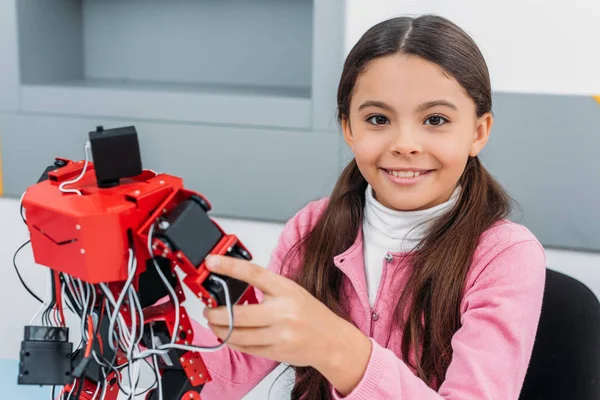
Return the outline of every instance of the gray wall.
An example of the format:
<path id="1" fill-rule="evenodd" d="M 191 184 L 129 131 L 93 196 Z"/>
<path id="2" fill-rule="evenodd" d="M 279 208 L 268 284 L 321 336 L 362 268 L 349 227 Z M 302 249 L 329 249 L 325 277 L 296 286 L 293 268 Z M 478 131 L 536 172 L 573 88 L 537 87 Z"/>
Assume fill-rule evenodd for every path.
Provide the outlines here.
<path id="1" fill-rule="evenodd" d="M 206 195 L 213 202 L 215 215 L 266 220 L 285 221 L 307 202 L 328 194 L 349 156 L 335 123 L 335 94 L 343 59 L 344 29 L 343 2 L 320 0 L 163 1 L 35 0 L 24 2 L 13 0 L 0 3 L 0 134 L 5 195 L 18 197 L 56 156 L 82 159 L 87 132 L 100 124 L 110 127 L 135 124 L 139 131 L 145 167 L 184 177 L 187 186 Z M 490 143 L 482 155 L 483 162 L 522 206 L 522 212 L 513 216 L 532 230 L 546 246 L 600 251 L 600 165 L 596 155 L 600 140 L 596 127 L 600 106 L 591 97 L 496 93 L 494 107 L 496 118 Z"/>

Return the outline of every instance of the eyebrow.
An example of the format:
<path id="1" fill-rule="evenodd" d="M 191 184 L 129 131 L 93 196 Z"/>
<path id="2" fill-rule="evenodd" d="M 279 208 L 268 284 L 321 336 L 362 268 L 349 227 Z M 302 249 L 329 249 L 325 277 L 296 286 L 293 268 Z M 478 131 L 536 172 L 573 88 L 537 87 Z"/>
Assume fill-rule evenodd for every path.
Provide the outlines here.
<path id="1" fill-rule="evenodd" d="M 383 102 L 379 101 L 369 101 L 371 100 L 363 102 L 360 106 L 359 105 L 358 111 L 368 107 L 375 107 L 383 109 L 394 113 L 394 109 L 389 105 Z"/>
<path id="2" fill-rule="evenodd" d="M 424 111 L 430 108 L 432 108 L 438 106 L 443 106 L 448 107 L 455 110 L 458 110 L 458 107 L 449 101 L 445 100 L 436 100 L 432 101 L 426 102 L 417 107 L 417 111 L 420 112 Z"/>
<path id="3" fill-rule="evenodd" d="M 421 112 L 434 107 L 439 106 L 443 106 L 448 107 L 455 110 L 458 110 L 457 106 L 449 101 L 445 100 L 435 100 L 423 103 L 417 107 L 417 111 Z M 371 100 L 363 102 L 358 109 L 359 111 L 365 108 L 370 107 L 375 107 L 383 109 L 394 113 L 394 108 L 384 102 L 378 101 L 369 101 Z"/>

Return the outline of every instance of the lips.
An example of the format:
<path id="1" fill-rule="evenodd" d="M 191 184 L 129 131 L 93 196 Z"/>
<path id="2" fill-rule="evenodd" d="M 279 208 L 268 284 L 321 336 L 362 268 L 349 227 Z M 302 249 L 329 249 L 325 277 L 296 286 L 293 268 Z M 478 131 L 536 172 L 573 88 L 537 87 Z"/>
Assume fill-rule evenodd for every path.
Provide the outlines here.
<path id="1" fill-rule="evenodd" d="M 434 170 L 422 169 L 381 169 L 391 181 L 396 184 L 403 185 L 410 185 L 415 184 L 419 182 L 426 177 Z"/>

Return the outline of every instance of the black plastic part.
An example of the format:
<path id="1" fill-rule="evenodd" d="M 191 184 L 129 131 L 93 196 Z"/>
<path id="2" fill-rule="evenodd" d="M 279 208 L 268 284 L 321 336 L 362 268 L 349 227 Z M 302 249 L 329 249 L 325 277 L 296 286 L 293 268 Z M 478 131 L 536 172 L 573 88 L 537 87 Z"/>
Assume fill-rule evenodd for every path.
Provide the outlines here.
<path id="1" fill-rule="evenodd" d="M 76 378 L 80 378 L 86 371 L 90 363 L 90 359 L 89 357 L 81 360 L 74 369 L 72 373 L 72 375 Z"/>
<path id="2" fill-rule="evenodd" d="M 190 391 L 194 391 L 200 395 L 204 385 L 196 386 L 192 386 L 186 374 L 183 370 L 165 370 L 161 378 L 163 397 L 164 400 L 178 400 L 183 399 L 185 394 Z M 159 400 L 159 393 L 154 389 L 149 395 L 148 400 Z"/>
<path id="3" fill-rule="evenodd" d="M 137 132 L 135 126 L 129 126 L 111 129 L 105 129 L 99 125 L 96 130 L 89 133 L 89 137 L 90 141 L 96 177 L 98 186 L 102 188 L 117 186 L 122 178 L 137 176 L 142 173 L 142 164 Z"/>
<path id="4" fill-rule="evenodd" d="M 207 214 L 201 204 L 194 199 L 188 199 L 177 206 L 171 213 L 167 215 L 165 221 L 168 222 L 168 227 L 164 229 L 160 229 L 160 224 L 155 236 L 165 240 L 171 247 L 174 251 L 181 250 L 197 268 L 221 239 L 223 235 L 216 225 L 212 221 Z"/>
<path id="5" fill-rule="evenodd" d="M 237 303 L 240 298 L 246 290 L 248 286 L 248 283 L 227 276 L 211 273 L 203 283 L 203 287 L 209 292 L 216 301 L 219 306 L 226 304 L 225 297 L 225 293 L 223 287 L 220 283 L 209 278 L 212 276 L 217 276 L 226 282 L 231 300 L 232 305 L 233 304 Z M 234 248 L 226 255 L 236 258 L 249 260 L 249 257 L 238 248 Z"/>
<path id="6" fill-rule="evenodd" d="M 71 383 L 74 379 L 71 373 L 72 367 L 72 361 L 71 356 L 73 347 L 72 343 L 68 342 L 68 331 L 66 328 L 46 327 L 31 327 L 29 326 L 25 328 L 25 337 L 21 344 L 18 384 L 23 385 L 65 385 Z"/>
<path id="7" fill-rule="evenodd" d="M 142 308 L 145 308 L 155 303 L 160 299 L 168 295 L 169 293 L 158 273 L 152 259 L 148 259 L 146 262 L 146 269 L 141 275 L 140 273 L 138 294 Z M 170 284 L 173 288 L 176 286 L 177 282 L 176 276 L 173 275 L 170 268 L 170 262 L 168 259 L 161 257 L 155 257 L 156 262 Z"/>
<path id="8" fill-rule="evenodd" d="M 187 352 L 186 350 L 174 349 L 170 349 L 166 355 L 161 355 L 157 356 L 157 361 L 160 369 L 167 370 L 179 370 L 183 368 L 180 361 L 182 355 Z M 156 322 L 153 322 L 153 328 L 154 337 L 157 338 L 160 344 L 168 343 L 171 339 L 171 333 L 164 322 L 160 321 Z M 142 342 L 145 348 L 149 349 L 157 346 L 152 344 L 149 326 L 145 327 Z"/>
<path id="9" fill-rule="evenodd" d="M 58 327 L 36 326 L 25 326 L 24 337 L 24 341 L 45 341 L 64 342 L 68 342 L 68 336 L 69 332 L 68 328 Z"/>
<path id="10" fill-rule="evenodd" d="M 210 208 L 207 202 L 201 197 L 197 195 L 192 195 L 191 194 L 190 199 L 196 202 L 203 208 L 205 212 L 208 212 Z"/>

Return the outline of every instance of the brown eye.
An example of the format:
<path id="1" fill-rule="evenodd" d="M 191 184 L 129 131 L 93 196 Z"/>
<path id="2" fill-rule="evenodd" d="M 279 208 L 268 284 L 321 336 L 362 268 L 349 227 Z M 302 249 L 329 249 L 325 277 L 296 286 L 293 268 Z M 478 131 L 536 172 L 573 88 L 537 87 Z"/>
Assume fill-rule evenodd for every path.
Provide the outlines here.
<path id="1" fill-rule="evenodd" d="M 434 115 L 427 118 L 426 123 L 429 122 L 429 125 L 437 126 L 442 125 L 448 121 L 447 119 L 439 115 Z"/>
<path id="2" fill-rule="evenodd" d="M 384 116 L 380 115 L 375 115 L 368 118 L 367 121 L 373 125 L 383 125 L 388 123 L 388 119 Z"/>

